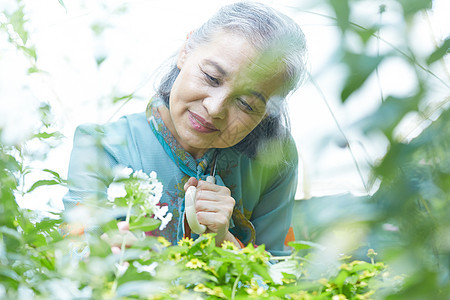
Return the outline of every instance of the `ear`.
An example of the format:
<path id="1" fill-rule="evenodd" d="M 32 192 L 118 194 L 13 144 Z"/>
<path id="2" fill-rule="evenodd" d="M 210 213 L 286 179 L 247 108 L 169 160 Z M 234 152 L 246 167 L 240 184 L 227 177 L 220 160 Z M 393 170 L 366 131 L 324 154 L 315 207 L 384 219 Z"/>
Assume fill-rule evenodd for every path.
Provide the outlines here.
<path id="1" fill-rule="evenodd" d="M 177 66 L 181 71 L 182 65 L 183 67 L 187 55 L 186 46 L 186 41 L 181 48 L 178 54 L 177 61 Z"/>

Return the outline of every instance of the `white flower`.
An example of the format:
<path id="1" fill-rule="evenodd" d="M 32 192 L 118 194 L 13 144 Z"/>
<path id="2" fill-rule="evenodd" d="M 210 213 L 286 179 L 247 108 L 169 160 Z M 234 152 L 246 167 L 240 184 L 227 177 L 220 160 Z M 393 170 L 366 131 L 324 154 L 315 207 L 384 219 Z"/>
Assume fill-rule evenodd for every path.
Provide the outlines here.
<path id="1" fill-rule="evenodd" d="M 133 172 L 133 177 L 139 180 L 145 181 L 149 181 L 149 179 L 150 179 L 148 175 L 141 170 L 140 170 Z"/>
<path id="2" fill-rule="evenodd" d="M 123 262 L 122 264 L 116 263 L 114 264 L 117 269 L 117 277 L 120 277 L 125 273 L 129 266 L 129 263 L 127 262 Z"/>
<path id="3" fill-rule="evenodd" d="M 161 224 L 159 228 L 159 230 L 163 230 L 172 219 L 172 213 L 168 213 L 162 220 L 161 218 Z"/>
<path id="4" fill-rule="evenodd" d="M 107 190 L 107 194 L 108 198 L 109 201 L 113 202 L 116 198 L 125 197 L 127 193 L 125 188 L 125 184 L 122 182 L 114 182 L 112 183 L 111 183 Z"/>
<path id="5" fill-rule="evenodd" d="M 17 290 L 17 298 L 15 299 L 22 300 L 35 299 L 33 290 L 32 290 L 28 287 L 22 284 L 20 284 L 18 289 Z"/>
<path id="6" fill-rule="evenodd" d="M 160 207 L 155 207 L 154 214 L 154 218 L 157 219 L 161 220 L 161 224 L 159 228 L 159 230 L 163 230 L 171 220 L 172 218 L 172 213 L 167 213 L 168 211 L 168 206 L 164 206 Z"/>
<path id="7" fill-rule="evenodd" d="M 155 211 L 154 214 L 155 218 L 157 218 L 161 220 L 168 211 L 168 206 L 160 206 L 162 207 L 158 207 Z"/>
<path id="8" fill-rule="evenodd" d="M 154 191 L 154 197 L 158 198 L 159 200 L 162 197 L 163 187 L 162 183 L 158 182 L 155 184 Z"/>
<path id="9" fill-rule="evenodd" d="M 133 171 L 131 168 L 120 166 L 118 166 L 113 169 L 114 177 L 114 181 L 117 181 L 123 179 L 128 179 Z"/>
<path id="10" fill-rule="evenodd" d="M 154 262 L 149 265 L 141 265 L 139 262 L 135 261 L 134 263 L 133 261 L 133 266 L 136 267 L 138 273 L 147 272 L 151 275 L 154 276 L 156 275 L 155 270 L 158 264 L 157 262 Z"/>

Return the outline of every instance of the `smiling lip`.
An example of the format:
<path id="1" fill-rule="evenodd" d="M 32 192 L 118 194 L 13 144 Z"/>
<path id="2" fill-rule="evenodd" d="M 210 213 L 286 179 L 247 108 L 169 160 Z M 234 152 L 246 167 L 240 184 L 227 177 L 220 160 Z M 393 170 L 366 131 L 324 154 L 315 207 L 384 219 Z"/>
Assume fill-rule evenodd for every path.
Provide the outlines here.
<path id="1" fill-rule="evenodd" d="M 190 111 L 189 112 L 189 119 L 192 126 L 195 130 L 204 133 L 212 133 L 210 132 L 220 131 L 211 123 L 206 121 L 205 119 L 198 115 Z"/>

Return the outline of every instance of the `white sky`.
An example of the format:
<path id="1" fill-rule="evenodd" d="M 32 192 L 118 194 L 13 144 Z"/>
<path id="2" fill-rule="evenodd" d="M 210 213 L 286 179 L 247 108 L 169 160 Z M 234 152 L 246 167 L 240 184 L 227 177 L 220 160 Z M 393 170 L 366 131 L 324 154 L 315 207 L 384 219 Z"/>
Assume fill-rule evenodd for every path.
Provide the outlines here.
<path id="1" fill-rule="evenodd" d="M 60 146 L 49 152 L 47 161 L 33 161 L 33 168 L 50 168 L 66 176 L 74 129 L 77 125 L 87 122 L 103 123 L 126 114 L 144 110 L 152 91 L 151 75 L 166 58 L 177 50 L 189 32 L 201 24 L 222 5 L 233 1 L 210 1 L 205 0 L 185 1 L 122 1 L 118 0 L 98 1 L 64 1 L 68 12 L 55 0 L 26 0 L 25 4 L 31 41 L 37 48 L 38 66 L 47 73 L 25 76 L 29 63 L 8 44 L 5 33 L 0 33 L 0 126 L 7 126 L 2 138 L 18 138 L 38 123 L 34 111 L 40 101 L 50 102 L 54 110 L 56 126 L 67 137 Z M 332 20 L 309 12 L 331 13 L 316 5 L 317 1 L 287 1 L 261 1 L 272 5 L 292 17 L 302 26 L 308 41 L 310 71 L 347 135 L 367 181 L 367 163 L 374 163 L 384 152 L 387 142 L 380 136 L 365 137 L 352 124 L 374 111 L 379 103 L 379 90 L 375 76 L 342 107 L 337 96 L 345 71 L 330 63 L 339 38 L 337 29 Z M 304 198 L 305 188 L 313 195 L 348 192 L 359 193 L 364 190 L 348 150 L 336 146 L 342 139 L 321 95 L 311 83 L 307 82 L 289 101 L 293 135 L 303 162 L 300 167 L 301 180 L 297 194 L 298 199 Z M 434 46 L 433 38 L 440 43 L 449 34 L 450 24 L 448 16 L 450 0 L 434 1 L 434 12 L 429 14 L 430 24 L 423 16 L 417 23 L 414 33 L 413 46 L 417 54 L 429 53 Z M 406 37 L 397 37 L 399 22 L 394 1 L 362 1 L 363 5 L 355 6 L 360 24 L 371 24 L 378 20 L 378 5 L 385 2 L 387 9 L 382 20 L 386 26 L 381 33 L 382 37 L 394 44 Z M 381 85 L 384 94 L 404 95 L 414 89 L 415 83 L 411 70 L 397 58 L 382 64 L 379 71 Z M 60 200 L 65 189 L 41 188 L 20 203 L 25 207 L 41 209 L 50 196 L 52 205 L 61 208 Z M 116 113 L 118 107 L 110 104 L 111 97 L 124 95 L 134 92 L 138 97 Z M 434 89 L 439 101 L 450 95 L 447 87 L 435 82 Z M 104 24 L 109 26 L 99 38 L 91 30 L 92 24 Z M 2 0 L 0 11 L 13 9 L 16 4 L 11 0 Z M 97 69 L 95 55 L 107 55 L 105 62 Z M 447 80 L 440 65 L 435 63 L 432 70 Z M 404 124 L 404 132 L 409 132 L 415 122 L 411 121 Z M 112 13 L 124 6 L 128 8 L 122 15 Z M 391 48 L 380 42 L 380 51 L 385 52 Z M 28 185 L 32 183 L 34 175 L 30 175 Z M 29 145 L 30 150 L 36 149 L 37 145 Z"/>

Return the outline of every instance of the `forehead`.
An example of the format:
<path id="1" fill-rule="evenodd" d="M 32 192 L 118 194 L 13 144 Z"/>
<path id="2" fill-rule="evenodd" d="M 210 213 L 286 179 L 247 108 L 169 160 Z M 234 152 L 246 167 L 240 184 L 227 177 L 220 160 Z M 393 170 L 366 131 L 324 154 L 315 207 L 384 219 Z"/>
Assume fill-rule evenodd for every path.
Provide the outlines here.
<path id="1" fill-rule="evenodd" d="M 280 59 L 273 56 L 271 52 L 263 52 L 255 48 L 246 38 L 239 34 L 220 31 L 213 35 L 209 41 L 200 45 L 193 51 L 202 64 L 206 64 L 218 69 L 222 74 L 230 79 L 235 79 L 242 83 L 260 86 L 272 89 L 276 89 L 282 85 L 285 72 L 285 66 Z"/>
<path id="2" fill-rule="evenodd" d="M 253 64 L 258 54 L 257 50 L 252 45 L 250 42 L 239 34 L 229 33 L 225 31 L 219 31 L 214 33 L 208 41 L 203 43 L 196 47 L 193 54 L 198 56 L 198 58 L 209 62 L 214 62 L 223 68 L 224 71 L 230 76 L 240 72 Z"/>

